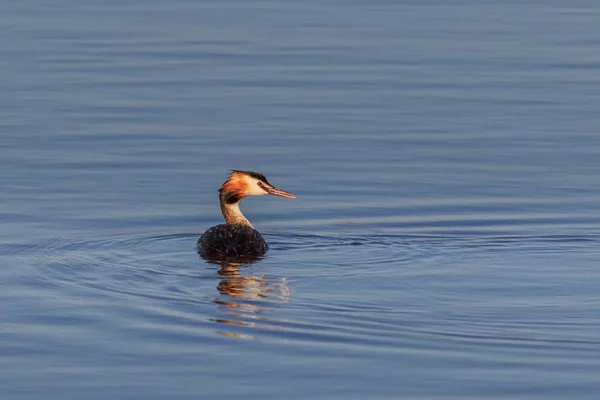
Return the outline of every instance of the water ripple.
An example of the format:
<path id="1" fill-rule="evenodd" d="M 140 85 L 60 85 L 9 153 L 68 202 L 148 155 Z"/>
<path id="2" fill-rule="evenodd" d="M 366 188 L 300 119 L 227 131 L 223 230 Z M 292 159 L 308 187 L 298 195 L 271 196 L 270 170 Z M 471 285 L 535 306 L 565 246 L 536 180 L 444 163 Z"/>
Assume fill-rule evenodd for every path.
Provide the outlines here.
<path id="1" fill-rule="evenodd" d="M 79 308 L 102 309 L 101 300 L 119 303 L 120 318 L 142 335 L 148 330 L 160 330 L 165 335 L 208 335 L 274 341 L 370 347 L 377 349 L 430 346 L 432 341 L 464 341 L 493 344 L 528 342 L 568 345 L 595 345 L 599 342 L 590 335 L 590 320 L 582 318 L 567 325 L 556 324 L 547 307 L 555 307 L 565 312 L 574 305 L 585 312 L 589 294 L 571 297 L 571 305 L 566 306 L 554 297 L 556 279 L 575 279 L 544 267 L 545 260 L 555 259 L 562 254 L 596 246 L 600 240 L 598 235 L 497 236 L 383 235 L 335 237 L 316 235 L 266 235 L 273 247 L 265 259 L 248 265 L 218 265 L 207 263 L 196 254 L 194 245 L 199 233 L 180 233 L 155 236 L 137 236 L 96 240 L 50 241 L 46 243 L 3 245 L 3 253 L 24 256 L 37 271 L 34 280 L 23 284 L 79 299 Z M 515 268 L 509 261 L 519 256 L 531 262 L 531 269 Z M 521 304 L 516 297 L 528 286 L 533 293 Z M 568 329 L 577 324 L 584 328 L 574 335 Z M 543 280 L 537 275 L 544 270 Z"/>

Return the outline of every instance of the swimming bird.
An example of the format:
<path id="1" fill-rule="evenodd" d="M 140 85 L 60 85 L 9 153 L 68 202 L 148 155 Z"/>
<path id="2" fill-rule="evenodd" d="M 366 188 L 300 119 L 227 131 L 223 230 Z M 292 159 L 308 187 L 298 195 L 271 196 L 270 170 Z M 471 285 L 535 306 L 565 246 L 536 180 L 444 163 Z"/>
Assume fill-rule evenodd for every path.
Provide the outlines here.
<path id="1" fill-rule="evenodd" d="M 220 207 L 226 223 L 211 227 L 200 237 L 196 246 L 209 257 L 225 258 L 236 257 L 255 257 L 263 255 L 270 248 L 262 236 L 244 216 L 239 207 L 240 201 L 247 196 L 260 196 L 268 194 L 288 198 L 296 198 L 293 194 L 277 188 L 270 184 L 264 175 L 255 172 L 238 170 L 232 170 L 229 179 L 223 184 L 219 190 Z"/>

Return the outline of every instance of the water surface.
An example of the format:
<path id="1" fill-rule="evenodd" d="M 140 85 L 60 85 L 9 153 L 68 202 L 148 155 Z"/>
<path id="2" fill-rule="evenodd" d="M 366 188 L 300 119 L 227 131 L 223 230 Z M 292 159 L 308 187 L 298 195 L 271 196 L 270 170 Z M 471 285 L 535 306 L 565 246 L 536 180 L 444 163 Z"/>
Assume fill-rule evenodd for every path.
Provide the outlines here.
<path id="1" fill-rule="evenodd" d="M 0 217 L 0 392 L 2 399 L 67 398 L 213 398 L 232 395 L 252 398 L 592 399 L 600 390 L 599 334 L 600 154 L 598 6 L 592 2 L 512 2 L 480 4 L 461 2 L 190 2 L 107 2 L 83 4 L 66 0 L 57 2 L 6 3 L 0 6 L 0 63 L 5 78 L 0 81 Z M 246 199 L 241 208 L 272 245 L 267 257 L 248 265 L 217 265 L 201 259 L 193 246 L 204 229 L 221 222 L 216 192 L 231 168 L 263 172 L 273 184 L 299 196 L 293 200 L 270 197 Z"/>

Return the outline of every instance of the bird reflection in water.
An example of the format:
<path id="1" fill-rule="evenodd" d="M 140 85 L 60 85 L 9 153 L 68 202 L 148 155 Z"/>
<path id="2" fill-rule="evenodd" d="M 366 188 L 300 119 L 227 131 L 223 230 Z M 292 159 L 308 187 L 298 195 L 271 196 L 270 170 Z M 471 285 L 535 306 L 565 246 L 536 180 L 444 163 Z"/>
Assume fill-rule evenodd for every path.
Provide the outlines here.
<path id="1" fill-rule="evenodd" d="M 290 296 L 286 278 L 259 275 L 245 275 L 243 271 L 245 267 L 261 259 L 261 257 L 248 257 L 232 259 L 217 259 L 209 257 L 203 253 L 199 253 L 200 257 L 209 263 L 219 265 L 218 273 L 221 278 L 217 286 L 220 297 L 216 298 L 213 302 L 226 312 L 226 317 L 213 319 L 217 323 L 243 327 L 255 327 L 258 323 L 267 319 L 267 315 L 275 303 L 288 301 Z M 255 336 L 236 332 L 218 332 L 225 336 L 252 339 L 259 339 Z"/>

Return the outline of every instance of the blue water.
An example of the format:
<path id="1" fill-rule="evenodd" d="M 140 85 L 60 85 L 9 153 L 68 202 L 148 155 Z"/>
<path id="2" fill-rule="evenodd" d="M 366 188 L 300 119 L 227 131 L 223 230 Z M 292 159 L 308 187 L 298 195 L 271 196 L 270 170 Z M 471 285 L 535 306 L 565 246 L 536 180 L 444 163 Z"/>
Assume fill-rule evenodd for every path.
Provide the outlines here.
<path id="1" fill-rule="evenodd" d="M 0 398 L 5 399 L 210 399 L 232 396 L 254 399 L 595 399 L 600 391 L 600 250 L 600 6 L 593 1 L 438 2 L 114 1 L 37 1 L 0 3 L 0 220 Z M 198 256 L 194 243 L 205 229 L 222 221 L 216 192 L 231 168 L 263 172 L 273 184 L 297 195 L 297 200 L 268 197 L 245 199 L 241 209 L 272 246 L 265 258 L 249 265 L 215 265 Z"/>

